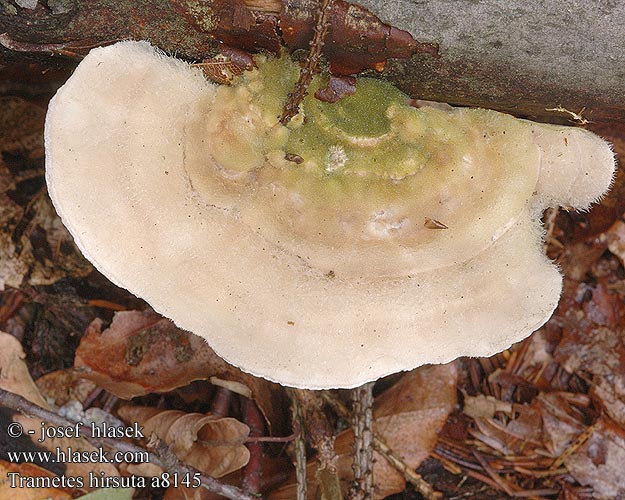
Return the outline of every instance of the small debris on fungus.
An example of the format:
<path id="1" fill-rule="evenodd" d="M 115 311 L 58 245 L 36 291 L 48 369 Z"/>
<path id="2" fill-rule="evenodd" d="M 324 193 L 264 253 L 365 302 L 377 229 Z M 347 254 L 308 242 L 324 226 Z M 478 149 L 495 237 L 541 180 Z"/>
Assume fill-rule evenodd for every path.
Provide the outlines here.
<path id="1" fill-rule="evenodd" d="M 53 204 L 84 255 L 112 281 L 144 299 L 180 326 L 205 338 L 220 356 L 246 371 L 286 385 L 311 389 L 358 386 L 385 375 L 429 363 L 443 363 L 460 356 L 489 356 L 526 337 L 547 321 L 558 303 L 563 278 L 542 252 L 540 217 L 546 206 L 585 209 L 608 189 L 614 172 L 614 156 L 607 142 L 582 129 L 533 123 L 489 110 L 409 106 L 406 96 L 386 82 L 363 78 L 356 80 L 356 92 L 331 105 L 312 96 L 327 85 L 327 78 L 316 75 L 297 115 L 285 127 L 277 122 L 284 102 L 299 73 L 292 60 L 257 57 L 255 70 L 243 73 L 230 87 L 207 83 L 200 70 L 162 54 L 145 42 L 124 42 L 91 51 L 50 103 L 46 124 L 46 177 Z M 427 218 L 450 226 L 435 232 L 422 223 Z M 296 169 L 287 153 L 304 159 Z"/>

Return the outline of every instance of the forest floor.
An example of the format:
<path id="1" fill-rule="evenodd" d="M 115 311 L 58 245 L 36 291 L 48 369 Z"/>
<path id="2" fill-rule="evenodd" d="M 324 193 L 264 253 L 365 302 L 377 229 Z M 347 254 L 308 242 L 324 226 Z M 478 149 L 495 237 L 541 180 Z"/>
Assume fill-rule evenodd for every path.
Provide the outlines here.
<path id="1" fill-rule="evenodd" d="M 55 213 L 47 196 L 44 175 L 43 126 L 47 101 L 66 74 L 26 65 L 4 68 L 0 80 L 0 284 L 0 388 L 18 394 L 68 420 L 107 422 L 113 426 L 138 424 L 168 443 L 181 461 L 206 475 L 275 500 L 295 498 L 294 440 L 290 398 L 284 388 L 246 374 L 220 360 L 203 341 L 155 314 L 147 304 L 110 283 L 82 257 Z M 564 275 L 564 289 L 558 309 L 548 323 L 528 339 L 491 358 L 461 359 L 444 366 L 428 366 L 378 381 L 374 388 L 375 432 L 399 460 L 393 465 L 376 451 L 374 477 L 376 497 L 472 499 L 521 498 L 571 500 L 597 498 L 625 498 L 625 274 L 625 176 L 619 171 L 610 194 L 588 212 L 549 211 L 545 214 L 547 254 L 557 262 Z M 147 477 L 146 485 L 136 484 L 135 499 L 207 499 L 217 497 L 206 490 L 178 485 L 154 463 L 54 463 L 42 456 L 37 460 L 16 459 L 14 452 L 87 447 L 86 442 L 69 438 L 39 442 L 40 419 L 0 407 L 0 498 L 24 500 L 75 498 L 87 492 L 92 473 L 102 470 L 105 477 Z M 323 395 L 321 413 L 336 434 L 336 474 L 344 486 L 351 480 L 351 434 L 349 418 L 350 391 L 330 391 Z M 14 471 L 25 477 L 59 475 L 84 479 L 84 487 L 12 488 L 7 474 Z M 625 158 L 625 125 L 589 123 L 587 127 L 613 143 L 617 157 Z M 308 447 L 309 496 L 313 499 L 319 481 L 313 451 Z M 36 431 L 35 435 L 10 438 L 6 431 L 13 421 Z M 131 492 L 118 488 L 101 498 L 130 498 Z M 134 443 L 145 448 L 148 442 L 137 439 Z"/>

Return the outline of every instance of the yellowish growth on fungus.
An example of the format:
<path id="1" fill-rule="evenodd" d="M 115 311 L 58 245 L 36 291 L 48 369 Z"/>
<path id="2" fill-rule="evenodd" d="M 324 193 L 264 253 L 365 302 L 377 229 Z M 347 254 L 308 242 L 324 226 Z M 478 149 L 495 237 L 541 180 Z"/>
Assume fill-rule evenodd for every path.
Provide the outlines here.
<path id="1" fill-rule="evenodd" d="M 286 385 L 314 389 L 357 386 L 387 374 L 429 363 L 442 363 L 463 355 L 488 356 L 529 335 L 548 319 L 558 303 L 562 276 L 542 253 L 540 215 L 548 205 L 585 209 L 609 187 L 615 166 L 612 153 L 605 141 L 582 129 L 539 124 L 484 109 L 410 107 L 404 94 L 382 80 L 358 79 L 356 93 L 330 105 L 311 96 L 326 82 L 317 76 L 298 114 L 285 128 L 277 121 L 299 69 L 288 59 L 258 59 L 258 70 L 245 72 L 231 88 L 206 82 L 199 71 L 160 53 L 145 42 L 124 42 L 92 51 L 51 102 L 46 123 L 47 181 L 55 207 L 85 255 L 111 280 L 143 298 L 178 325 L 206 338 L 219 355 L 246 371 Z"/>

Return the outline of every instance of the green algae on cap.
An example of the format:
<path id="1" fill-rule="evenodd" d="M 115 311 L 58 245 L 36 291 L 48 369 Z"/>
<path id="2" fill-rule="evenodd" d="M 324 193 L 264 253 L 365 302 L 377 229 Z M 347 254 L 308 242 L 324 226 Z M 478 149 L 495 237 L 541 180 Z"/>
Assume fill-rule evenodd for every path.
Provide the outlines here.
<path id="1" fill-rule="evenodd" d="M 288 59 L 258 59 L 258 70 L 247 72 L 231 87 L 216 87 L 183 62 L 163 56 L 145 42 L 124 42 L 92 51 L 51 102 L 46 124 L 47 180 L 54 205 L 85 255 L 111 280 L 143 298 L 178 325 L 206 338 L 218 354 L 246 371 L 288 385 L 305 388 L 353 387 L 387 374 L 466 355 L 490 355 L 529 335 L 549 318 L 558 301 L 562 277 L 540 251 L 542 209 L 559 203 L 585 208 L 608 188 L 615 166 L 608 144 L 585 130 L 536 124 L 487 110 L 416 108 L 407 105 L 407 97 L 384 81 L 357 79 L 356 93 L 330 105 L 311 96 L 325 81 L 317 77 L 297 116 L 285 127 L 278 123 L 279 113 L 300 69 Z M 432 230 L 431 220 L 445 228 Z"/>
<path id="2" fill-rule="evenodd" d="M 220 105 L 210 113 L 208 139 L 198 151 L 200 157 L 215 158 L 217 176 L 229 178 L 229 188 L 238 194 L 236 205 L 244 218 L 255 221 L 265 234 L 278 241 L 281 233 L 293 236 L 290 241 L 281 240 L 287 250 L 302 255 L 311 266 L 343 276 L 357 276 L 362 273 L 362 258 L 377 276 L 400 276 L 467 260 L 492 244 L 502 228 L 514 222 L 529 202 L 538 178 L 538 151 L 526 149 L 532 134 L 528 125 L 507 115 L 481 110 L 447 112 L 429 107 L 417 109 L 407 104 L 407 97 L 388 83 L 372 79 L 358 79 L 356 93 L 333 104 L 314 99 L 314 91 L 325 82 L 317 76 L 298 116 L 286 128 L 277 123 L 284 101 L 297 78 L 299 68 L 287 58 L 259 61 L 259 71 L 246 73 L 236 87 L 218 87 L 214 101 Z M 206 195 L 212 197 L 216 179 L 197 170 L 189 175 L 204 178 L 199 190 L 208 183 Z M 440 221 L 453 231 L 433 233 L 423 224 L 426 218 Z M 297 155 L 298 163 L 286 159 L 290 155 Z"/>

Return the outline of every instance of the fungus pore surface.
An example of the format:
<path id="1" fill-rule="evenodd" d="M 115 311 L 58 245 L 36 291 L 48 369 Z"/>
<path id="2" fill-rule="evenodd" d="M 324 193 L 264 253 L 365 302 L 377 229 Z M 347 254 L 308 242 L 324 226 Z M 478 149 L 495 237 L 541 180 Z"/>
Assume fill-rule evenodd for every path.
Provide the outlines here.
<path id="1" fill-rule="evenodd" d="M 504 349 L 538 329 L 552 315 L 561 291 L 561 275 L 541 251 L 540 214 L 548 205 L 585 209 L 609 187 L 615 167 L 612 153 L 605 141 L 582 129 L 533 123 L 489 110 L 408 106 L 406 96 L 384 81 L 359 78 L 356 93 L 332 105 L 311 97 L 326 82 L 317 76 L 299 114 L 285 127 L 278 123 L 279 113 L 300 69 L 289 59 L 257 59 L 258 69 L 244 73 L 232 87 L 207 83 L 200 71 L 164 55 L 145 42 L 124 42 L 91 51 L 50 103 L 45 130 L 47 183 L 55 207 L 85 256 L 112 281 L 144 299 L 179 326 L 204 337 L 219 355 L 246 371 L 286 385 L 314 389 L 357 386 L 385 375 L 429 363 L 443 363 L 460 356 L 487 356 Z"/>

